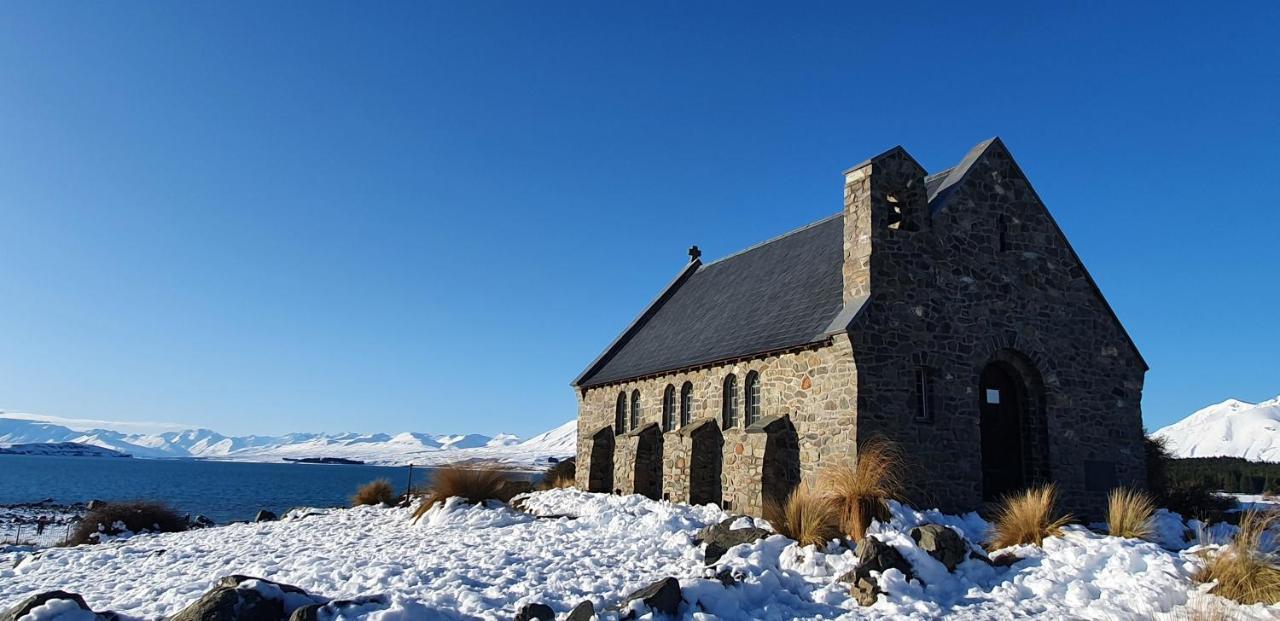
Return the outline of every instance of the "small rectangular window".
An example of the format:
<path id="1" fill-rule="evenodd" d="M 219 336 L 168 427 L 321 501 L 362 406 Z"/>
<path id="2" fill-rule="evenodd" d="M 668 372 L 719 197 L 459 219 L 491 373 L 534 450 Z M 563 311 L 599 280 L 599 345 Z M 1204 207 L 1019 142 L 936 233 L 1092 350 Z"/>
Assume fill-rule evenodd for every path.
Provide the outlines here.
<path id="1" fill-rule="evenodd" d="M 932 369 L 921 366 L 915 369 L 916 420 L 923 421 L 933 421 L 932 387 Z"/>
<path id="2" fill-rule="evenodd" d="M 997 389 L 986 389 L 985 392 L 986 403 L 996 405 L 1000 404 L 1000 391 Z"/>

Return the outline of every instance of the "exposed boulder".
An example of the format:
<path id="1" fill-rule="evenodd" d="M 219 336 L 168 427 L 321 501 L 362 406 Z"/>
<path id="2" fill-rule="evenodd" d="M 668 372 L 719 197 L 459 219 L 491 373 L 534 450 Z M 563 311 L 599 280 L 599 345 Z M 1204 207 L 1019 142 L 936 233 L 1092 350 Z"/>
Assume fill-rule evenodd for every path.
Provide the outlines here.
<path id="1" fill-rule="evenodd" d="M 391 600 L 385 595 L 372 595 L 343 600 L 335 600 L 322 604 L 318 603 L 310 604 L 297 608 L 289 618 L 289 621 L 318 621 L 322 618 L 329 618 L 351 616 L 348 611 L 354 608 L 371 605 L 387 606 Z"/>
<path id="2" fill-rule="evenodd" d="M 719 523 L 705 527 L 698 533 L 697 540 L 705 544 L 704 565 L 711 565 L 715 563 L 731 548 L 737 545 L 749 543 L 768 537 L 775 533 L 762 528 L 751 527 L 732 529 L 730 525 L 742 518 L 734 516 Z"/>
<path id="3" fill-rule="evenodd" d="M 969 556 L 969 549 L 963 537 L 953 529 L 937 524 L 926 524 L 910 529 L 909 534 L 919 547 L 946 567 L 948 571 L 952 571 Z"/>
<path id="4" fill-rule="evenodd" d="M 895 548 L 872 537 L 868 536 L 857 544 L 857 552 L 859 563 L 855 569 L 841 576 L 838 581 L 850 583 L 853 596 L 860 605 L 869 606 L 874 604 L 878 595 L 882 592 L 872 572 L 882 573 L 889 569 L 898 569 L 910 580 L 914 575 L 911 566 Z"/>
<path id="5" fill-rule="evenodd" d="M 677 579 L 670 577 L 653 583 L 627 596 L 623 601 L 621 608 L 625 610 L 636 600 L 640 600 L 649 610 L 664 613 L 668 615 L 675 615 L 678 611 L 682 598 L 681 589 Z"/>
<path id="6" fill-rule="evenodd" d="M 541 603 L 532 603 L 524 605 L 520 608 L 515 617 L 515 621 L 555 621 L 555 614 L 553 609 L 546 605 Z"/>
<path id="7" fill-rule="evenodd" d="M 66 606 L 73 605 L 85 611 L 91 611 L 81 596 L 77 594 L 59 590 L 54 590 L 41 593 L 28 597 L 13 608 L 0 615 L 0 621 L 15 621 L 26 616 L 34 609 L 59 600 L 69 602 Z"/>
<path id="8" fill-rule="evenodd" d="M 575 606 L 569 613 L 565 621 L 593 621 L 596 617 L 593 604 L 590 600 L 584 600 Z"/>
<path id="9" fill-rule="evenodd" d="M 277 621 L 286 617 L 291 609 L 317 603 L 317 599 L 296 586 L 243 575 L 230 575 L 219 579 L 213 588 L 173 617 L 169 621 Z"/>
<path id="10" fill-rule="evenodd" d="M 278 520 L 278 516 L 274 513 L 266 509 L 262 509 L 256 514 L 254 521 L 257 522 L 265 522 Z"/>
<path id="11" fill-rule="evenodd" d="M 103 508 L 108 504 L 106 502 L 98 499 L 92 499 L 86 504 L 86 509 L 91 511 Z"/>
<path id="12" fill-rule="evenodd" d="M 203 515 L 197 515 L 190 519 L 189 520 L 189 528 L 193 529 L 206 528 L 216 526 L 216 523 L 211 519 Z"/>

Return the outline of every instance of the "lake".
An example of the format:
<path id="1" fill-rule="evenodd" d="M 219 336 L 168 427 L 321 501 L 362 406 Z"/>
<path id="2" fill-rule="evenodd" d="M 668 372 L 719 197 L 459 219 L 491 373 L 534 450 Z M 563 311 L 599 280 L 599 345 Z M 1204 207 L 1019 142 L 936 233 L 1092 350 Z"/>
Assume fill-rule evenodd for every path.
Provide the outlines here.
<path id="1" fill-rule="evenodd" d="M 182 513 L 205 515 L 219 523 L 252 519 L 261 508 L 280 514 L 294 507 L 332 507 L 348 505 L 350 497 L 360 485 L 378 478 L 388 479 L 397 491 L 404 490 L 409 476 L 407 467 L 273 463 L 250 463 L 192 460 L 157 460 L 130 458 L 62 457 L 12 455 L 0 455 L 0 504 L 32 502 L 50 498 L 59 503 L 144 499 L 168 502 Z M 422 485 L 430 476 L 431 468 L 414 467 L 414 486 Z"/>

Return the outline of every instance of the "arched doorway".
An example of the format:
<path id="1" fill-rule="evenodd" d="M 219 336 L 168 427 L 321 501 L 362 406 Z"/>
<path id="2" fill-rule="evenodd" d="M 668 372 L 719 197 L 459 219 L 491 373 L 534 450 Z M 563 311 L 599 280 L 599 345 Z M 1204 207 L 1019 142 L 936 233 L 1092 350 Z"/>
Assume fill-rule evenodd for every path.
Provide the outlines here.
<path id="1" fill-rule="evenodd" d="M 723 493 L 721 478 L 723 466 L 723 452 L 724 442 L 723 435 L 717 424 L 712 419 L 705 419 L 690 433 L 691 443 L 689 493 L 689 503 L 694 505 L 711 504 L 722 505 Z"/>
<path id="2" fill-rule="evenodd" d="M 657 424 L 652 423 L 637 433 L 635 454 L 633 488 L 634 493 L 643 495 L 653 500 L 659 500 L 662 496 L 662 435 Z"/>
<path id="3" fill-rule="evenodd" d="M 614 468 L 614 433 L 610 427 L 605 427 L 596 433 L 592 438 L 592 444 L 590 454 L 590 466 L 588 484 L 588 491 L 608 493 L 613 491 Z"/>
<path id="4" fill-rule="evenodd" d="M 979 391 L 982 469 L 982 494 L 985 501 L 997 500 L 1025 487 L 1027 475 L 1023 457 L 1024 442 L 1023 429 L 1029 414 L 1026 410 L 1027 389 L 1018 371 L 1010 364 L 1000 361 L 992 361 L 981 372 Z"/>

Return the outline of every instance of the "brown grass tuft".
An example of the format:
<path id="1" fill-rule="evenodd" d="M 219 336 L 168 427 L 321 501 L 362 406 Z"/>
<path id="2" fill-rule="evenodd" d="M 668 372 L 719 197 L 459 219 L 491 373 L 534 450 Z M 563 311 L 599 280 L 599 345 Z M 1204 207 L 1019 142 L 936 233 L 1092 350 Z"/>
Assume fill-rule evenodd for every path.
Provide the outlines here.
<path id="1" fill-rule="evenodd" d="M 1280 603 L 1280 559 L 1274 551 L 1263 549 L 1263 534 L 1280 519 L 1280 512 L 1251 510 L 1245 512 L 1241 520 L 1238 533 L 1230 544 L 1206 555 L 1206 564 L 1193 578 L 1199 583 L 1217 582 L 1208 592 L 1244 604 L 1271 604 Z"/>
<path id="2" fill-rule="evenodd" d="M 393 504 L 396 500 L 396 495 L 389 480 L 385 479 L 378 479 L 365 484 L 358 489 L 356 493 L 351 499 L 352 506 L 387 504 Z"/>
<path id="3" fill-rule="evenodd" d="M 802 483 L 793 490 L 784 503 L 780 505 L 775 501 L 766 502 L 763 513 L 776 532 L 796 541 L 801 545 L 815 545 L 822 546 L 831 540 L 840 536 L 840 510 L 830 497 L 817 491 L 813 486 L 807 483 Z"/>
<path id="4" fill-rule="evenodd" d="M 552 466 L 546 471 L 536 487 L 538 490 L 561 489 L 574 487 L 576 471 L 575 461 L 571 458 L 560 461 Z"/>
<path id="5" fill-rule="evenodd" d="M 115 535 L 127 530 L 135 533 L 142 532 L 177 532 L 187 530 L 187 520 L 166 504 L 152 501 L 131 501 L 127 502 L 110 502 L 86 513 L 67 543 L 73 545 L 98 542 L 98 534 Z M 118 528 L 123 523 L 124 529 Z"/>
<path id="6" fill-rule="evenodd" d="M 1144 492 L 1126 488 L 1116 488 L 1108 496 L 1108 510 L 1107 515 L 1108 531 L 1110 535 L 1127 538 L 1150 539 L 1154 533 L 1152 518 L 1156 509 L 1154 501 L 1151 496 Z"/>
<path id="7" fill-rule="evenodd" d="M 859 447 L 857 458 L 853 466 L 837 465 L 824 469 L 820 476 L 821 490 L 835 505 L 840 515 L 841 527 L 852 540 L 861 541 L 874 518 L 883 522 L 889 519 L 888 500 L 902 498 L 903 462 L 902 455 L 896 444 L 885 440 L 872 440 Z"/>
<path id="8" fill-rule="evenodd" d="M 1062 527 L 1074 519 L 1070 515 L 1054 518 L 1057 495 L 1055 486 L 1050 484 L 1005 497 L 995 519 L 991 539 L 988 544 L 989 549 L 994 550 L 1016 545 L 1027 544 L 1042 545 L 1045 538 L 1060 535 Z"/>
<path id="9" fill-rule="evenodd" d="M 477 503 L 487 500 L 496 500 L 507 502 L 520 490 L 508 473 L 488 468 L 466 468 L 458 466 L 445 466 L 435 471 L 433 478 L 425 497 L 414 513 L 413 520 L 416 521 L 434 505 L 451 497 L 460 497 L 471 503 Z"/>

